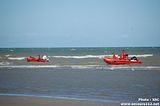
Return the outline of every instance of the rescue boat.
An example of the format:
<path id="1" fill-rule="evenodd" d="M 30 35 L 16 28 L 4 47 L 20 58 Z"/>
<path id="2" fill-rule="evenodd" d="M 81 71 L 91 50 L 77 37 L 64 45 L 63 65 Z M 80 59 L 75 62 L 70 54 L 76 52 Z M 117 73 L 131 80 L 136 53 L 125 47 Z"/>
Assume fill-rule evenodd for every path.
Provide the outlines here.
<path id="1" fill-rule="evenodd" d="M 26 58 L 27 62 L 49 62 L 49 60 L 47 59 L 43 59 L 39 57 L 37 58 L 30 56 Z"/>
<path id="2" fill-rule="evenodd" d="M 113 57 L 106 57 L 102 60 L 105 60 L 103 61 L 109 64 L 117 65 L 130 64 L 142 64 L 142 61 L 137 59 L 135 56 L 130 58 L 129 60 L 128 58 L 128 54 L 125 54 L 127 53 L 123 50 L 119 57 L 116 57 L 116 54 L 113 54 Z"/>

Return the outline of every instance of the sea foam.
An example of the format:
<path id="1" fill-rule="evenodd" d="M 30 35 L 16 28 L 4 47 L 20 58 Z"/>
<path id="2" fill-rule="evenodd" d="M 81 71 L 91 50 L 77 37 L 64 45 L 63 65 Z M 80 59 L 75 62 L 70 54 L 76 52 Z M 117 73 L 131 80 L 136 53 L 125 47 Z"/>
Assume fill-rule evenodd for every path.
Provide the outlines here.
<path id="1" fill-rule="evenodd" d="M 129 55 L 129 57 L 134 57 L 132 56 L 141 57 L 150 57 L 154 55 L 152 54 L 144 54 L 142 55 Z"/>
<path id="2" fill-rule="evenodd" d="M 8 57 L 9 60 L 24 60 L 26 58 L 24 57 Z"/>
<path id="3" fill-rule="evenodd" d="M 8 57 L 10 56 L 12 56 L 8 54 L 4 56 Z"/>
<path id="4" fill-rule="evenodd" d="M 47 57 L 61 58 L 67 58 L 65 59 L 69 58 L 78 59 L 93 58 L 100 58 L 101 59 L 105 57 L 112 57 L 112 55 L 90 55 L 76 56 L 65 56 L 61 55 L 63 56 L 49 56 Z M 132 56 L 140 57 L 144 57 L 142 58 L 147 57 L 153 56 L 153 54 L 144 54 L 142 55 L 129 55 L 129 57 L 134 57 Z M 116 55 L 117 57 L 119 56 L 117 55 Z"/>
<path id="5" fill-rule="evenodd" d="M 103 58 L 107 55 L 84 55 L 82 56 L 50 56 L 48 57 L 61 58 L 69 58 L 78 59 L 91 58 Z M 110 54 L 110 56 L 111 56 L 111 55 Z"/>
<path id="6" fill-rule="evenodd" d="M 160 66 L 133 66 L 123 65 L 125 66 L 121 65 L 120 66 L 118 65 L 119 66 L 113 65 L 104 66 L 106 65 L 102 66 L 104 65 L 3 65 L 1 66 L 0 67 L 1 68 L 47 68 L 58 69 L 56 68 L 61 69 L 90 69 L 105 70 L 129 70 L 133 71 L 138 70 L 160 70 Z"/>
<path id="7" fill-rule="evenodd" d="M 10 62 L 0 62 L 0 65 L 10 65 Z"/>

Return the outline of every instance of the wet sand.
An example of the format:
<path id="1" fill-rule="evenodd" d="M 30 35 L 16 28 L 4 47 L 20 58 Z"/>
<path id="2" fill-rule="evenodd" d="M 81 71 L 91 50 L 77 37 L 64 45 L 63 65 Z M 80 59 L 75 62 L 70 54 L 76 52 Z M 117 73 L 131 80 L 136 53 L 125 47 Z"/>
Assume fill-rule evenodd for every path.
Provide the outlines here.
<path id="1" fill-rule="evenodd" d="M 71 100 L 55 99 L 48 98 L 36 97 L 32 97 L 16 96 L 0 96 L 0 105 L 3 106 L 118 106 L 121 104 L 111 103 L 103 103 L 99 102 L 85 101 L 75 100 Z"/>

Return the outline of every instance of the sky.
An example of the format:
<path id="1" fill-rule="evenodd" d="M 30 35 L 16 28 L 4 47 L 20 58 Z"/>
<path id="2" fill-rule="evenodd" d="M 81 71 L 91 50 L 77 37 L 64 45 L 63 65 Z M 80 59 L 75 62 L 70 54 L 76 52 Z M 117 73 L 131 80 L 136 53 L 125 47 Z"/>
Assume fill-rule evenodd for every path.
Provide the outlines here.
<path id="1" fill-rule="evenodd" d="M 160 0 L 0 0 L 0 48 L 7 47 L 160 47 Z"/>

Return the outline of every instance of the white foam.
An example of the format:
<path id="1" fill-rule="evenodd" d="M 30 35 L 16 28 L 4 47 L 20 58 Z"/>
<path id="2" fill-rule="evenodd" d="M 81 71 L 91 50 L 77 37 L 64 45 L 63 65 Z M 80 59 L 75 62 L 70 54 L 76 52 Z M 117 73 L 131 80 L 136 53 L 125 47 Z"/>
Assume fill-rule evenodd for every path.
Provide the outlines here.
<path id="1" fill-rule="evenodd" d="M 108 66 L 96 65 L 14 65 L 16 66 L 8 65 L 3 65 L 1 66 L 0 67 L 1 68 L 54 68 L 52 69 L 57 68 L 61 68 L 59 69 L 64 68 L 65 68 L 69 69 L 67 68 L 76 69 L 91 69 L 106 70 L 129 70 L 133 71 L 140 70 L 160 70 L 160 66 L 120 66 L 112 65 Z"/>
<path id="2" fill-rule="evenodd" d="M 59 67 L 61 66 L 51 65 L 19 65 L 9 66 L 5 65 L 7 66 L 0 66 L 0 68 L 54 68 Z"/>
<path id="3" fill-rule="evenodd" d="M 15 65 L 13 66 L 9 65 L 11 66 L 6 65 L 4 66 L 0 66 L 0 68 L 66 68 L 79 69 L 85 69 L 98 67 L 98 65 Z"/>
<path id="4" fill-rule="evenodd" d="M 90 69 L 99 67 L 99 65 L 72 65 L 67 67 L 71 67 L 73 69 Z"/>
<path id="5" fill-rule="evenodd" d="M 72 51 L 76 51 L 76 49 L 69 49 Z"/>
<path id="6" fill-rule="evenodd" d="M 151 70 L 155 69 L 156 70 L 160 70 L 160 66 L 111 66 L 109 67 L 104 67 L 104 69 L 116 70 L 117 69 L 130 70 L 134 71 L 137 70 Z"/>
<path id="7" fill-rule="evenodd" d="M 8 57 L 11 55 L 8 54 L 4 56 Z"/>
<path id="8" fill-rule="evenodd" d="M 85 55 L 83 56 L 50 56 L 48 57 L 61 58 L 71 58 L 78 59 L 91 58 L 103 58 L 107 55 Z"/>
<path id="9" fill-rule="evenodd" d="M 0 62 L 0 65 L 10 65 L 10 63 L 8 62 Z"/>
<path id="10" fill-rule="evenodd" d="M 7 59 L 12 60 L 24 60 L 26 58 L 24 57 L 10 57 Z"/>
<path id="11" fill-rule="evenodd" d="M 0 66 L 0 68 L 69 68 L 78 69 L 91 68 L 98 66 L 96 65 L 21 65 L 9 66 L 5 65 L 7 66 Z"/>
<path id="12" fill-rule="evenodd" d="M 10 51 L 12 52 L 15 51 L 11 49 Z"/>
<path id="13" fill-rule="evenodd" d="M 129 55 L 129 57 L 134 57 L 132 56 L 141 57 L 150 57 L 154 55 L 152 54 L 144 54 L 142 55 Z"/>
<path id="14" fill-rule="evenodd" d="M 114 102 L 110 100 L 106 100 L 96 99 L 85 98 L 81 98 L 81 96 L 77 97 L 70 97 L 66 95 L 65 97 L 65 95 L 59 96 L 61 95 L 57 96 L 58 95 L 53 96 L 45 95 L 41 95 L 27 94 L 17 94 L 9 93 L 11 94 L 7 93 L 0 93 L 0 96 L 15 96 L 19 97 L 17 96 L 29 97 L 33 97 L 48 98 L 53 99 L 68 100 L 72 100 L 87 101 L 94 101 L 95 102 L 96 101 L 101 102 L 105 102 L 109 103 L 109 102 L 113 103 Z M 114 101 L 115 103 L 119 103 L 115 101 Z"/>
<path id="15" fill-rule="evenodd" d="M 67 58 L 65 59 L 69 58 L 73 59 L 71 58 L 75 59 L 79 59 L 92 58 L 100 58 L 101 59 L 105 57 L 112 57 L 112 53 L 111 55 L 90 55 L 76 56 L 62 56 L 64 55 L 60 56 L 49 56 L 47 57 L 61 58 Z M 144 54 L 142 55 L 129 55 L 129 57 L 134 57 L 132 56 L 141 57 L 149 57 L 154 55 L 152 54 Z M 117 57 L 119 56 L 117 55 L 116 55 Z"/>

